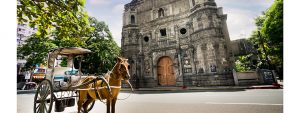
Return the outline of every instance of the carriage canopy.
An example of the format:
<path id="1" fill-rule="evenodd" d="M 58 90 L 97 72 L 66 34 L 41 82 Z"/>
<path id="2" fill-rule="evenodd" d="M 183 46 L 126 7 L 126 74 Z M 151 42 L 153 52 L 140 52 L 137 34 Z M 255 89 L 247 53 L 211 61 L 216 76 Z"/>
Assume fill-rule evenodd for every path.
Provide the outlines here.
<path id="1" fill-rule="evenodd" d="M 59 55 L 80 55 L 88 53 L 92 52 L 91 51 L 87 49 L 76 47 L 70 47 L 68 48 L 61 48 L 55 49 L 50 52 L 55 53 L 57 53 Z"/>

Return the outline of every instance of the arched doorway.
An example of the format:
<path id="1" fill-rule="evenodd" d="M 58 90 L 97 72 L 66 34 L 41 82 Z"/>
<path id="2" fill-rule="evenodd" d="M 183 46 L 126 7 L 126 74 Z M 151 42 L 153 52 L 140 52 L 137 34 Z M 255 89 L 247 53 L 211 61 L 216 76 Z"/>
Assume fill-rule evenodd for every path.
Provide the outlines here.
<path id="1" fill-rule="evenodd" d="M 158 62 L 157 72 L 158 80 L 158 84 L 161 86 L 175 86 L 176 84 L 176 79 L 174 74 L 173 65 L 172 67 L 173 63 L 172 58 L 164 56 L 166 57 L 161 57 Z"/>

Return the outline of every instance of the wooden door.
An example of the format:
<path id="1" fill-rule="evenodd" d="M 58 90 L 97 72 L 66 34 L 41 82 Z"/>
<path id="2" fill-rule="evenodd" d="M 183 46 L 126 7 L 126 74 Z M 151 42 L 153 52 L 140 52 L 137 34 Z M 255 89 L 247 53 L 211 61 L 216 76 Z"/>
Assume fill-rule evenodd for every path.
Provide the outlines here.
<path id="1" fill-rule="evenodd" d="M 158 81 L 159 85 L 164 86 L 175 86 L 176 84 L 176 80 L 173 69 L 173 63 L 170 57 L 164 57 L 160 58 L 160 59 L 158 63 L 158 70 L 157 68 L 158 74 Z"/>

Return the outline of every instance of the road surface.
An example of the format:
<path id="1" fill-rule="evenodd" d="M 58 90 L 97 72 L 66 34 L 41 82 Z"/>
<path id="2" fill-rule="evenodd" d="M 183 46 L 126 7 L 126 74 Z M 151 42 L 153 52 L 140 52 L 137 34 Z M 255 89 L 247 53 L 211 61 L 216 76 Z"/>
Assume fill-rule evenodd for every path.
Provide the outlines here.
<path id="1" fill-rule="evenodd" d="M 132 94 L 129 98 L 125 100 L 121 100 L 117 101 L 116 110 L 117 113 L 283 113 L 283 89 L 248 89 L 250 90 L 234 91 L 212 91 L 190 92 L 179 92 L 167 93 L 169 92 L 162 93 L 140 92 L 136 94 Z M 17 113 L 33 113 L 33 102 L 34 94 L 17 94 Z M 97 101 L 94 107 L 90 113 L 106 113 L 105 105 L 99 101 Z M 67 107 L 63 113 L 77 113 L 77 107 L 76 105 L 73 107 Z M 121 93 L 118 98 L 123 98 L 127 97 L 130 93 Z M 52 112 L 56 113 L 53 106 Z"/>

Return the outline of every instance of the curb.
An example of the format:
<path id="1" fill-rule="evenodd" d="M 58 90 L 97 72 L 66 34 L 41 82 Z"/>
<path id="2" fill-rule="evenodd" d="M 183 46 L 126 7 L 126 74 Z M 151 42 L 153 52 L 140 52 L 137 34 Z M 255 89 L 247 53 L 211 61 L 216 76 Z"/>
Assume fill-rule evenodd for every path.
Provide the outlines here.
<path id="1" fill-rule="evenodd" d="M 134 91 L 155 91 L 153 92 L 160 91 L 210 91 L 214 90 L 217 91 L 232 90 L 241 90 L 250 89 L 250 87 L 189 87 L 185 88 L 179 87 L 175 87 L 177 88 L 144 88 L 134 89 Z M 131 91 L 131 89 L 129 88 L 122 88 L 121 91 Z"/>
<path id="2" fill-rule="evenodd" d="M 279 86 L 264 86 L 266 87 L 260 86 L 251 86 L 250 89 L 283 89 Z"/>

